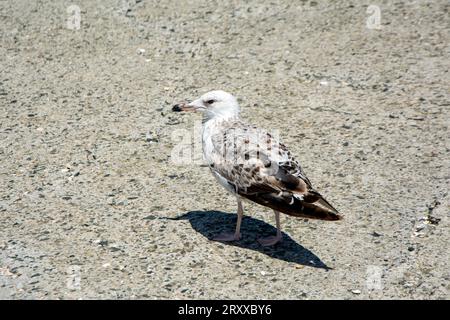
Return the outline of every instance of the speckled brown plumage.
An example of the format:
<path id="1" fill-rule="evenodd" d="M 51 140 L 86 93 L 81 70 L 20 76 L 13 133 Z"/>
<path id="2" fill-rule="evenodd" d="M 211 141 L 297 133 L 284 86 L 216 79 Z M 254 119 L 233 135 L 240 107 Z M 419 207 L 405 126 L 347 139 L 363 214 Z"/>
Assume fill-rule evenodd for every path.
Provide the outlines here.
<path id="1" fill-rule="evenodd" d="M 202 143 L 211 145 L 205 148 L 209 153 L 205 155 L 213 174 L 226 180 L 232 190 L 242 197 L 292 216 L 297 216 L 315 219 L 332 220 L 340 220 L 341 216 L 334 207 L 315 190 L 300 165 L 291 154 L 287 147 L 267 132 L 256 127 L 246 124 L 236 117 L 229 119 L 220 119 L 211 123 L 210 134 Z"/>

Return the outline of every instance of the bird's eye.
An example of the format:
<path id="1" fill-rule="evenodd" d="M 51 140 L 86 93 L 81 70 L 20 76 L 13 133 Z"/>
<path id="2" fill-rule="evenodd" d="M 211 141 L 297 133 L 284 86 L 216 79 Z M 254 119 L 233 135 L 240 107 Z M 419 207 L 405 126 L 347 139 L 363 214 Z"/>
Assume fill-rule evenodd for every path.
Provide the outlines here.
<path id="1" fill-rule="evenodd" d="M 207 101 L 206 100 L 207 104 L 212 104 L 216 101 L 212 99 Z"/>

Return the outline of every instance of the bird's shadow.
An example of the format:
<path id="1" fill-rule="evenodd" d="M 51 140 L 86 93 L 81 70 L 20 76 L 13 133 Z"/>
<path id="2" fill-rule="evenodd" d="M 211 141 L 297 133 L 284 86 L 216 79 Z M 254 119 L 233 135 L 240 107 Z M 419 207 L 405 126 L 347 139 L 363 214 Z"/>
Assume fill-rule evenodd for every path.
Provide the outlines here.
<path id="1" fill-rule="evenodd" d="M 329 270 L 333 268 L 330 268 L 313 253 L 296 242 L 284 232 L 282 241 L 274 246 L 270 247 L 263 247 L 257 241 L 257 237 L 272 235 L 276 235 L 276 228 L 262 221 L 245 215 L 242 221 L 241 231 L 242 237 L 239 241 L 227 242 L 220 242 L 224 244 L 257 251 L 265 254 L 273 258 L 306 266 Z M 174 218 L 163 218 L 171 220 L 188 220 L 194 230 L 211 240 L 217 235 L 226 231 L 233 232 L 236 223 L 237 215 L 218 211 L 191 211 Z"/>

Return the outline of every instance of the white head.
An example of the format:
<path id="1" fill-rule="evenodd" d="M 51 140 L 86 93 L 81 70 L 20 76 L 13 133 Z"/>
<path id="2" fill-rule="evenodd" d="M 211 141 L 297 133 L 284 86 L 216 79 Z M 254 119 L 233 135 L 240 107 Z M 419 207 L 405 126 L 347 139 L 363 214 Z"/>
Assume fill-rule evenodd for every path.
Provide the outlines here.
<path id="1" fill-rule="evenodd" d="M 171 109 L 174 111 L 189 111 L 202 112 L 207 120 L 219 117 L 227 118 L 231 117 L 238 116 L 240 110 L 238 102 L 234 96 L 224 91 L 220 90 L 214 90 L 206 93 L 199 98 L 189 103 L 185 103 L 177 104 Z"/>

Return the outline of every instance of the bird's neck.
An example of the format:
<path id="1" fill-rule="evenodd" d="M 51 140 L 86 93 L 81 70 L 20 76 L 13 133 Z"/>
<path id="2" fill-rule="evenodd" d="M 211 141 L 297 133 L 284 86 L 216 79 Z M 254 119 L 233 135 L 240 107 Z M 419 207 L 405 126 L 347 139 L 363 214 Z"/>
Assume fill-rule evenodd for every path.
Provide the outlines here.
<path id="1" fill-rule="evenodd" d="M 203 123 L 204 125 L 208 123 L 216 123 L 224 121 L 228 121 L 234 119 L 239 119 L 239 113 L 237 112 L 233 112 L 221 113 L 217 114 L 217 113 L 214 114 L 206 112 L 203 117 Z"/>
<path id="2" fill-rule="evenodd" d="M 217 115 L 217 114 L 213 117 L 209 118 L 204 116 L 203 120 L 202 133 L 202 137 L 203 143 L 210 139 L 212 135 L 216 134 L 219 131 L 226 127 L 228 122 L 232 122 L 240 119 L 238 113 L 233 114 L 227 114 Z"/>

